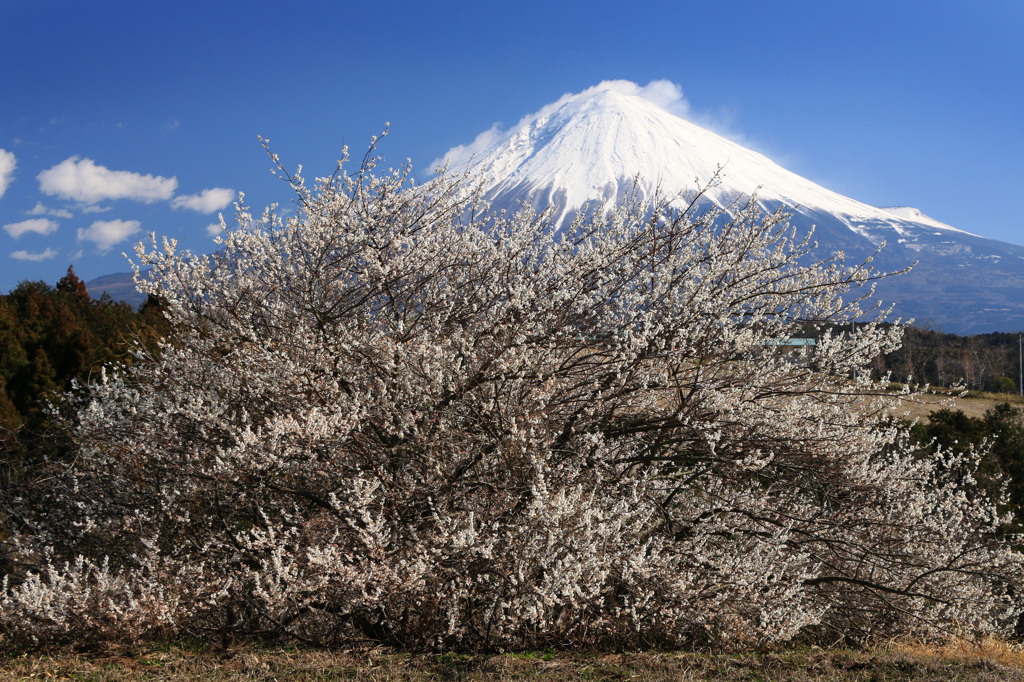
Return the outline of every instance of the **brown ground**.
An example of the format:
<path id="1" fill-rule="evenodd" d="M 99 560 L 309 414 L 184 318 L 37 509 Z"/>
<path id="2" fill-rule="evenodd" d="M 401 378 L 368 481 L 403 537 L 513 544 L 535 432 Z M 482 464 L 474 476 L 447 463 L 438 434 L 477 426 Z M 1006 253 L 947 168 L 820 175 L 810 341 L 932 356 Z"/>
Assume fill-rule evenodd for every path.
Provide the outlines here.
<path id="1" fill-rule="evenodd" d="M 93 680 L 97 681 L 152 680 L 344 680 L 384 682 L 403 680 L 639 680 L 731 680 L 859 681 L 1024 680 L 1024 647 L 1002 643 L 960 643 L 941 648 L 912 643 L 890 644 L 864 650 L 782 649 L 761 653 L 707 655 L 695 653 L 566 653 L 538 652 L 498 655 L 406 654 L 383 651 L 343 652 L 280 650 L 245 648 L 203 652 L 175 646 L 118 655 L 24 654 L 0 660 L 0 680 Z"/>

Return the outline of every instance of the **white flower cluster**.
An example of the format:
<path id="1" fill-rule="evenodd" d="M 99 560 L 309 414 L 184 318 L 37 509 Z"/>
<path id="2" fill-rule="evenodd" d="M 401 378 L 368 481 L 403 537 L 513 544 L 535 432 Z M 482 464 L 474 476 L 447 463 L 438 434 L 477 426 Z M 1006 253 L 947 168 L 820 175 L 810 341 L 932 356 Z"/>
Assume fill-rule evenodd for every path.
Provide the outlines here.
<path id="1" fill-rule="evenodd" d="M 835 259 L 816 260 L 810 241 L 795 239 L 783 212 L 764 216 L 752 202 L 724 210 L 660 201 L 582 217 L 563 233 L 552 230 L 546 213 L 490 214 L 467 179 L 447 177 L 416 187 L 406 169 L 377 174 L 369 162 L 353 176 L 340 171 L 309 188 L 300 176 L 287 176 L 297 192 L 299 213 L 284 221 L 272 207 L 257 218 L 243 206 L 212 257 L 179 253 L 172 241 L 139 250 L 139 287 L 160 300 L 174 331 L 162 348 L 86 388 L 74 427 L 78 458 L 53 486 L 63 521 L 8 541 L 23 567 L 4 582 L 0 627 L 12 639 L 139 637 L 157 627 L 176 632 L 278 636 L 323 644 L 366 638 L 407 647 L 512 647 L 549 645 L 753 645 L 804 635 L 828 637 L 1006 627 L 1016 612 L 1012 589 L 1023 563 L 997 536 L 1002 517 L 969 478 L 976 460 L 920 459 L 887 411 L 895 401 L 865 370 L 872 357 L 899 346 L 900 327 L 866 322 L 851 336 L 835 326 L 862 317 L 876 272 Z"/>

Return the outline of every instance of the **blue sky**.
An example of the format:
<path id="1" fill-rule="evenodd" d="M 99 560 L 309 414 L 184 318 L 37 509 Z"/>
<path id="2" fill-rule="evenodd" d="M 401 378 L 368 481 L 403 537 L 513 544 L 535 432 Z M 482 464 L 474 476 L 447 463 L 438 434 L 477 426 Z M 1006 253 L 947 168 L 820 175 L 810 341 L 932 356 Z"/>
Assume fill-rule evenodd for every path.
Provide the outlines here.
<path id="1" fill-rule="evenodd" d="M 121 253 L 151 232 L 177 239 L 182 247 L 205 253 L 215 247 L 206 232 L 240 189 L 253 207 L 290 199 L 285 185 L 274 178 L 256 135 L 264 135 L 287 166 L 303 165 L 308 176 L 330 172 L 345 142 L 358 160 L 371 136 L 392 125 L 381 151 L 390 164 L 410 159 L 424 178 L 431 161 L 500 121 L 507 126 L 561 96 L 609 79 L 668 80 L 682 88 L 692 119 L 753 147 L 789 169 L 855 199 L 878 206 L 911 205 L 959 229 L 1024 245 L 1024 218 L 1019 207 L 1024 181 L 1024 4 L 1017 0 L 774 2 L 444 2 L 147 2 L 3 0 L 0 12 L 0 292 L 27 278 L 55 283 L 71 262 L 84 279 L 129 269 Z"/>

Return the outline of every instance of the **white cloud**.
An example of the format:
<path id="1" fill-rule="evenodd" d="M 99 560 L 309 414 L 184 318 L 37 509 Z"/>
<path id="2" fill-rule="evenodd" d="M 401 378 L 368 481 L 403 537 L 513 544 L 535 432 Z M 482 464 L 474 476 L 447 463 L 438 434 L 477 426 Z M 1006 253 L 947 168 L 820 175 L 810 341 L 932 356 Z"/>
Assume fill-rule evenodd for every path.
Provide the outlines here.
<path id="1" fill-rule="evenodd" d="M 690 111 L 690 106 L 682 91 L 681 86 L 666 79 L 653 80 L 644 86 L 628 80 L 608 80 L 586 89 L 579 93 L 567 93 L 555 102 L 545 106 L 538 113 L 525 117 L 524 121 L 528 119 L 534 120 L 555 111 L 570 99 L 586 98 L 603 91 L 610 91 L 622 94 L 640 97 L 681 118 L 686 118 Z"/>
<path id="2" fill-rule="evenodd" d="M 28 232 L 32 232 L 42 235 L 50 235 L 58 229 L 58 223 L 48 218 L 35 218 L 5 225 L 2 227 L 11 237 L 16 239 Z"/>
<path id="3" fill-rule="evenodd" d="M 3 196 L 14 177 L 14 171 L 17 167 L 15 154 L 0 148 L 0 197 Z"/>
<path id="4" fill-rule="evenodd" d="M 206 231 L 207 235 L 211 237 L 215 237 L 220 234 L 224 230 L 222 225 L 220 222 L 211 224 L 206 227 Z"/>
<path id="5" fill-rule="evenodd" d="M 187 209 L 207 214 L 211 214 L 227 207 L 235 198 L 235 191 L 225 188 L 214 188 L 203 190 L 199 195 L 186 195 L 178 196 L 171 200 L 171 207 L 175 209 Z"/>
<path id="6" fill-rule="evenodd" d="M 178 184 L 176 177 L 166 178 L 161 176 L 145 175 L 127 171 L 114 171 L 96 164 L 90 159 L 80 159 L 74 156 L 39 174 L 37 178 L 44 193 L 89 204 L 94 204 L 104 200 L 129 199 L 147 203 L 171 199 Z"/>
<path id="7" fill-rule="evenodd" d="M 587 98 L 597 93 L 610 90 L 622 94 L 638 96 L 648 100 L 669 112 L 682 118 L 689 118 L 690 106 L 679 85 L 668 80 L 663 79 L 652 81 L 645 86 L 626 80 L 606 80 L 579 93 L 566 93 L 556 101 L 546 105 L 537 112 L 523 117 L 510 131 L 526 126 L 556 111 L 570 100 Z M 432 162 L 430 167 L 431 171 L 447 162 L 450 167 L 457 170 L 465 165 L 473 157 L 481 154 L 508 136 L 509 132 L 503 129 L 500 123 L 495 123 L 491 128 L 478 135 L 471 144 L 453 147 L 442 157 Z"/>
<path id="8" fill-rule="evenodd" d="M 116 244 L 126 239 L 140 231 L 140 222 L 135 220 L 123 220 L 118 219 L 109 221 L 96 221 L 87 229 L 80 228 L 77 232 L 78 242 L 87 241 L 92 242 L 100 253 L 106 253 Z"/>
<path id="9" fill-rule="evenodd" d="M 113 207 L 107 206 L 86 205 L 79 208 L 83 213 L 90 214 L 102 213 L 110 211 Z"/>
<path id="10" fill-rule="evenodd" d="M 459 170 L 475 156 L 485 153 L 488 149 L 503 139 L 507 133 L 498 121 L 487 130 L 481 133 L 469 145 L 458 145 L 449 149 L 443 157 L 434 160 L 430 165 L 430 173 L 446 166 Z"/>
<path id="11" fill-rule="evenodd" d="M 36 253 L 32 253 L 25 250 L 20 250 L 10 253 L 9 256 L 14 259 L 20 260 L 37 262 L 54 258 L 59 254 L 59 250 L 48 248 L 42 252 Z"/>
<path id="12" fill-rule="evenodd" d="M 60 218 L 68 219 L 73 218 L 73 214 L 69 211 L 65 209 L 52 209 L 42 204 L 42 202 L 37 202 L 36 206 L 32 209 L 26 212 L 29 215 L 47 215 Z"/>

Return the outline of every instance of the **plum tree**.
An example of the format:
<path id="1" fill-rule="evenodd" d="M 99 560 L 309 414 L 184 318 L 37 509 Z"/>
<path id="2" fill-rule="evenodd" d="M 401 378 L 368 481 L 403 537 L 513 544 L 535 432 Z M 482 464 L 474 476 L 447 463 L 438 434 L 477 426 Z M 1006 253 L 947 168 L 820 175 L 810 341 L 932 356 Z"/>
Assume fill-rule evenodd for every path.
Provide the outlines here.
<path id="1" fill-rule="evenodd" d="M 173 330 L 157 353 L 140 346 L 132 366 L 115 368 L 81 392 L 74 428 L 77 460 L 55 478 L 53 502 L 34 532 L 5 542 L 21 569 L 6 580 L 0 620 L 10 638 L 138 637 L 154 629 L 275 636 L 326 644 L 366 638 L 400 646 L 486 648 L 554 645 L 752 645 L 795 637 L 946 633 L 952 627 L 998 632 L 1018 611 L 1009 585 L 1021 577 L 1021 559 L 994 532 L 1005 520 L 968 476 L 978 453 L 921 458 L 889 411 L 895 399 L 865 371 L 873 357 L 898 346 L 901 332 L 871 302 L 872 267 L 816 257 L 812 240 L 795 236 L 783 211 L 764 215 L 753 200 L 721 208 L 693 196 L 664 198 L 581 215 L 566 231 L 553 230 L 548 212 L 491 213 L 471 179 L 446 175 L 418 186 L 407 168 L 380 173 L 369 155 L 357 172 L 338 171 L 311 184 L 277 166 L 296 192 L 295 213 L 283 218 L 273 205 L 257 216 L 243 205 L 212 256 L 179 252 L 173 240 L 137 247 L 137 285 L 160 302 Z M 828 330 L 868 315 L 855 334 Z"/>

